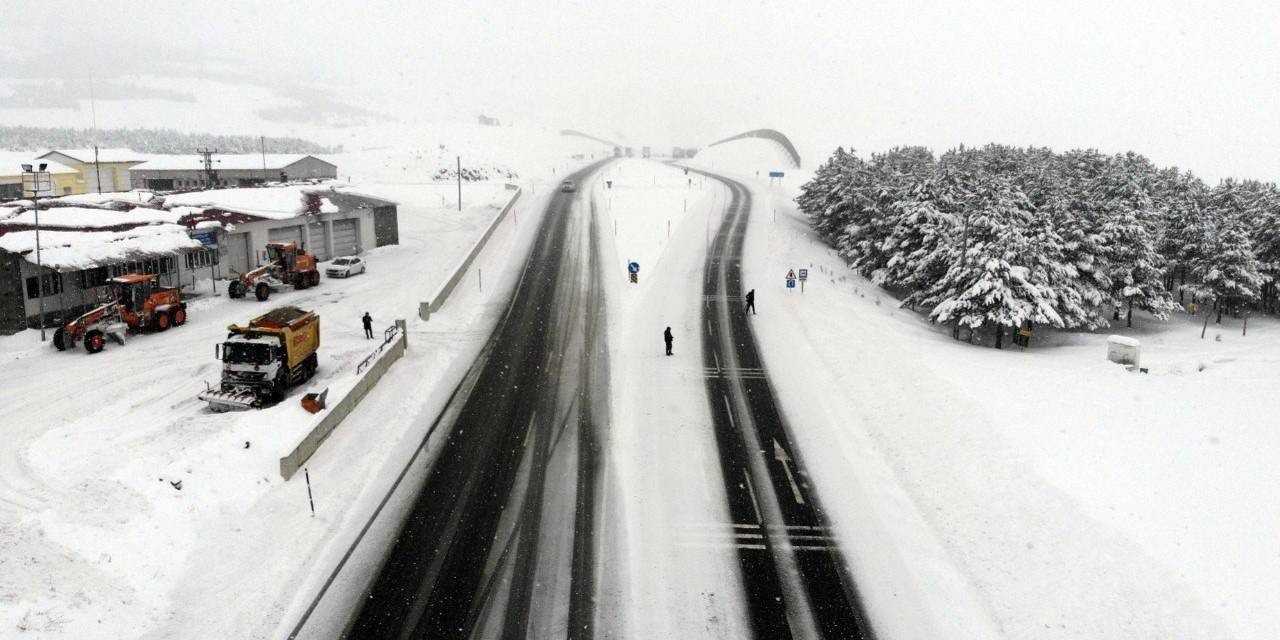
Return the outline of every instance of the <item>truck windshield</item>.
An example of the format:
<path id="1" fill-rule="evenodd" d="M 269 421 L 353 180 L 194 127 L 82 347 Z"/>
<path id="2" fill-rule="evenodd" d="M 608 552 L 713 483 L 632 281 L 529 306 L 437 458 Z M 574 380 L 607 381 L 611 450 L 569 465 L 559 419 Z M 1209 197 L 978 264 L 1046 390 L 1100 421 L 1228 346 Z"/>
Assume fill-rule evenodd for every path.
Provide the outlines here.
<path id="1" fill-rule="evenodd" d="M 223 361 L 228 363 L 243 364 L 268 364 L 271 360 L 271 348 L 265 344 L 252 344 L 229 342 L 223 344 Z"/>

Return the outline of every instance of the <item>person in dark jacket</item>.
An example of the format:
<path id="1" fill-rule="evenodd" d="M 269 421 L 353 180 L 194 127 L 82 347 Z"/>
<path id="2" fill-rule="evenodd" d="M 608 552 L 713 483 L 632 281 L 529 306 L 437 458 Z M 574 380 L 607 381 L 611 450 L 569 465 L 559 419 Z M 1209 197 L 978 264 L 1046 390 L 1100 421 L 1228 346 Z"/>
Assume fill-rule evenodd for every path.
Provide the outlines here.
<path id="1" fill-rule="evenodd" d="M 755 293 L 753 288 L 746 295 L 746 307 L 748 311 L 749 309 L 754 316 L 756 312 L 755 305 Z"/>
<path id="2" fill-rule="evenodd" d="M 369 313 L 367 311 L 362 318 L 362 321 L 366 337 L 366 339 L 373 339 L 372 325 L 373 321 Z"/>
<path id="3" fill-rule="evenodd" d="M 664 330 L 664 340 L 666 348 L 666 355 L 669 356 L 673 355 L 672 349 L 673 341 L 673 335 L 669 326 Z"/>

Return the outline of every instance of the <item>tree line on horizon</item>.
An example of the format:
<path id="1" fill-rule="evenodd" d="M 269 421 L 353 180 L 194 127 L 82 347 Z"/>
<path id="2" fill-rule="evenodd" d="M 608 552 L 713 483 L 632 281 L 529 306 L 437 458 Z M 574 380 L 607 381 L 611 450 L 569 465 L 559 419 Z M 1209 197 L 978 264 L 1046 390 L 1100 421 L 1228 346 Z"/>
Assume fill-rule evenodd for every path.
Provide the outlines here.
<path id="1" fill-rule="evenodd" d="M 85 149 L 96 145 L 102 148 L 127 148 L 140 153 L 155 154 L 194 154 L 197 148 L 215 148 L 225 154 L 246 154 L 262 152 L 264 145 L 266 153 L 291 153 L 314 154 L 341 153 L 342 147 L 328 147 L 298 137 L 266 137 L 262 139 L 257 136 L 186 133 L 171 129 L 127 128 L 94 130 L 65 127 L 43 127 L 0 125 L 0 149 L 19 151 L 39 151 L 51 149 Z"/>
<path id="2" fill-rule="evenodd" d="M 902 306 L 925 309 L 931 321 L 951 325 L 956 339 L 962 331 L 993 330 L 998 348 L 1006 332 L 1025 333 L 1038 325 L 1070 329 L 1099 329 L 1123 318 L 1130 327 L 1137 309 L 1163 320 L 1183 304 L 1210 305 L 1218 319 L 1252 309 L 1275 312 L 1280 271 L 1280 189 L 1273 183 L 1227 179 L 1212 188 L 1188 171 L 1158 167 L 1136 152 L 1108 155 L 1089 149 L 1055 153 L 1052 149 L 991 144 L 980 148 L 957 147 L 937 157 L 923 146 L 899 147 L 864 159 L 839 147 L 795 198 L 813 227 L 851 267 L 880 286 L 902 296 Z"/>

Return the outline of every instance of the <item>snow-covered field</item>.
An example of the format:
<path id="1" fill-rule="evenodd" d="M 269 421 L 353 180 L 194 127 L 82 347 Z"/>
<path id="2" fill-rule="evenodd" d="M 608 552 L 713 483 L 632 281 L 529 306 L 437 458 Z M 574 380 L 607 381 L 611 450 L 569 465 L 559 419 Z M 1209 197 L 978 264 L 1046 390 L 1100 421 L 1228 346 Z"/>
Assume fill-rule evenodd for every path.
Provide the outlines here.
<path id="1" fill-rule="evenodd" d="M 55 351 L 30 330 L 0 339 L 0 357 L 7 379 L 0 396 L 0 637 L 169 638 L 277 637 L 286 611 L 332 566 L 332 549 L 345 548 L 394 473 L 421 437 L 422 415 L 433 415 L 492 328 L 512 266 L 517 265 L 554 178 L 552 168 L 578 163 L 563 154 L 558 137 L 545 136 L 541 153 L 505 158 L 526 176 L 517 218 L 503 222 L 475 266 L 485 269 L 485 290 L 460 286 L 444 311 L 423 322 L 414 315 L 512 194 L 500 180 L 464 184 L 462 210 L 458 212 L 456 185 L 403 177 L 372 151 L 340 159 L 342 171 L 359 191 L 399 202 L 400 244 L 368 252 L 369 273 L 344 280 L 326 279 L 314 289 L 276 294 L 267 305 L 212 294 L 207 285 L 191 303 L 189 323 L 163 334 L 137 336 L 98 355 Z M 225 327 L 286 303 L 318 311 L 322 327 L 320 373 L 277 406 L 260 411 L 212 414 L 194 397 L 220 374 L 212 346 L 225 337 Z M 379 330 L 397 318 L 410 319 L 409 351 L 309 463 L 317 515 L 310 515 L 306 482 L 301 475 L 286 483 L 278 475 L 278 460 L 314 422 L 297 403 L 305 391 L 348 385 L 358 362 L 378 344 L 363 338 L 359 316 L 370 311 Z M 400 165 L 422 173 L 428 166 Z"/>
<path id="2" fill-rule="evenodd" d="M 1142 340 L 1145 375 L 1105 361 L 1105 332 L 1038 335 L 1032 350 L 997 350 L 960 343 L 852 272 L 812 233 L 792 202 L 803 175 L 773 186 L 753 174 L 765 149 L 743 149 L 739 166 L 727 144 L 713 164 L 740 177 L 756 194 L 744 265 L 748 285 L 757 288 L 756 334 L 784 411 L 865 588 L 874 618 L 889 637 L 1132 638 L 1271 638 L 1280 624 L 1280 555 L 1275 551 L 1280 512 L 1273 467 L 1280 450 L 1273 390 L 1280 381 L 1280 321 L 1254 317 L 1244 338 L 1239 320 L 1226 320 L 1200 340 L 1201 317 L 1177 316 L 1167 323 L 1142 318 L 1134 329 L 1112 330 Z M 806 293 L 784 289 L 786 271 L 810 267 Z"/>

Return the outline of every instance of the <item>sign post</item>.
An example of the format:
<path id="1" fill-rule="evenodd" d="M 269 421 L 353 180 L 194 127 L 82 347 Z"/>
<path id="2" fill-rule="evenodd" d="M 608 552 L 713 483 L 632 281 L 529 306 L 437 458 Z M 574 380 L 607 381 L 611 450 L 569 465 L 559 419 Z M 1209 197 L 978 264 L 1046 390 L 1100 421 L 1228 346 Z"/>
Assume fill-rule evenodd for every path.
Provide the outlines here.
<path id="1" fill-rule="evenodd" d="M 805 283 L 807 279 L 808 275 L 808 269 L 803 268 L 799 269 L 798 279 L 800 283 L 800 289 L 802 294 L 804 293 Z"/>
<path id="2" fill-rule="evenodd" d="M 640 268 L 639 262 L 629 261 L 628 266 L 629 278 L 630 282 L 634 284 L 638 283 L 638 275 Z"/>
<path id="3" fill-rule="evenodd" d="M 789 269 L 785 277 L 786 285 L 787 289 L 794 289 L 796 286 L 796 275 L 795 271 Z"/>

